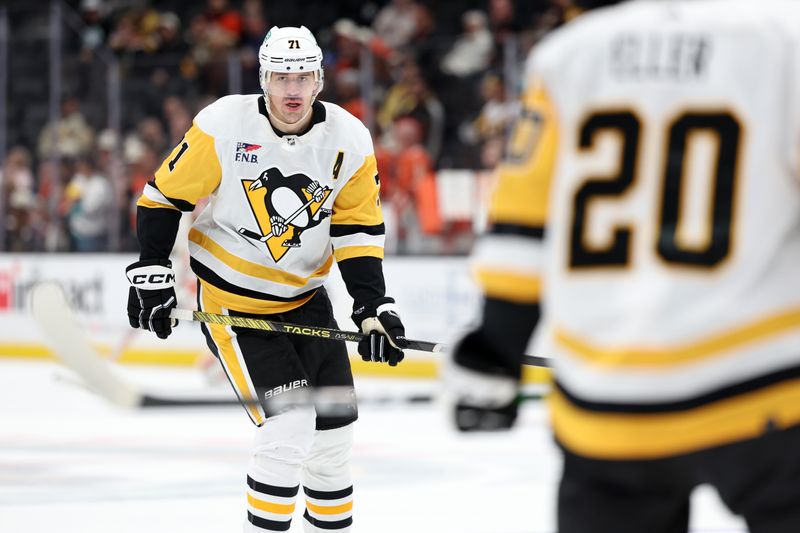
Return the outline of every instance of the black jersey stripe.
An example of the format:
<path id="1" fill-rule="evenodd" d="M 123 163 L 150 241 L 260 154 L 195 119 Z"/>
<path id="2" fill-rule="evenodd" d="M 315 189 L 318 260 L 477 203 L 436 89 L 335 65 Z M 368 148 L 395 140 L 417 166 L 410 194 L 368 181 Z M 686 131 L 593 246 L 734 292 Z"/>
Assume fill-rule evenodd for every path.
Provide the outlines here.
<path id="1" fill-rule="evenodd" d="M 355 234 L 362 233 L 374 236 L 383 235 L 385 234 L 385 227 L 383 223 L 376 225 L 339 224 L 332 224 L 330 230 L 330 237 L 342 237 Z"/>
<path id="2" fill-rule="evenodd" d="M 157 189 L 172 205 L 178 209 L 183 212 L 189 212 L 194 211 L 195 205 L 185 200 L 170 197 L 164 194 L 157 186 L 155 180 L 151 180 L 147 183 Z"/>
<path id="3" fill-rule="evenodd" d="M 247 483 L 248 487 L 259 493 L 277 497 L 283 497 L 287 498 L 296 496 L 299 491 L 299 486 L 285 487 L 276 486 L 258 482 L 248 475 L 247 478 Z"/>
<path id="4" fill-rule="evenodd" d="M 345 519 L 336 521 L 326 521 L 317 519 L 311 516 L 307 510 L 305 510 L 303 517 L 312 525 L 320 529 L 331 530 L 343 529 L 352 525 L 352 516 Z"/>
<path id="5" fill-rule="evenodd" d="M 556 380 L 555 385 L 568 401 L 581 409 L 589 411 L 634 414 L 647 414 L 675 412 L 688 410 L 708 405 L 712 403 L 770 387 L 783 382 L 800 377 L 800 366 L 794 366 L 721 388 L 692 398 L 671 402 L 649 403 L 645 404 L 600 402 L 588 401 L 577 397 Z"/>
<path id="6" fill-rule="evenodd" d="M 510 235 L 526 237 L 540 240 L 544 238 L 545 234 L 545 226 L 528 226 L 513 224 L 495 223 L 490 226 L 487 233 L 493 235 Z"/>
<path id="7" fill-rule="evenodd" d="M 312 295 L 317 289 L 312 289 L 294 297 L 283 297 L 272 295 L 249 289 L 237 286 L 223 279 L 211 269 L 203 264 L 195 258 L 190 258 L 190 266 L 192 270 L 198 278 L 212 285 L 217 288 L 233 294 L 260 300 L 268 301 L 289 302 L 301 300 Z"/>
<path id="8" fill-rule="evenodd" d="M 345 498 L 351 496 L 353 493 L 353 487 L 351 486 L 347 487 L 347 488 L 335 491 L 321 491 L 308 488 L 304 486 L 303 489 L 305 493 L 308 497 L 320 500 L 335 500 Z"/>
<path id="9" fill-rule="evenodd" d="M 255 515 L 248 511 L 248 521 L 255 526 L 268 531 L 288 531 L 291 525 L 291 519 L 287 521 L 278 521 L 266 519 Z"/>

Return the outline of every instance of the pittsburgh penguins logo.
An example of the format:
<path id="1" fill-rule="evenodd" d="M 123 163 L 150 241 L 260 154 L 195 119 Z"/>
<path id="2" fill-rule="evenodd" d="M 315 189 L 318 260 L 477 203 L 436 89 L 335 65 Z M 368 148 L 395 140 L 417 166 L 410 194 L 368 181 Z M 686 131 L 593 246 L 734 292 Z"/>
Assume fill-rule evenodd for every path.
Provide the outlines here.
<path id="1" fill-rule="evenodd" d="M 302 246 L 301 237 L 303 232 L 318 225 L 331 214 L 331 210 L 321 207 L 333 191 L 301 173 L 284 176 L 279 169 L 273 167 L 262 172 L 260 176 L 253 180 L 243 179 L 242 184 L 247 198 L 260 231 L 255 231 L 242 227 L 238 228 L 239 233 L 250 240 L 264 243 L 273 259 L 277 262 L 292 248 L 296 248 Z"/>

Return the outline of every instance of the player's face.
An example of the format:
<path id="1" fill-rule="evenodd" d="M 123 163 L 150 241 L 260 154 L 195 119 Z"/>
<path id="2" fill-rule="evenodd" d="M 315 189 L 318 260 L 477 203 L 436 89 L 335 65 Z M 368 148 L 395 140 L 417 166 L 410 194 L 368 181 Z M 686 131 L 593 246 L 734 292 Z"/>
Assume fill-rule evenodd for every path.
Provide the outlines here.
<path id="1" fill-rule="evenodd" d="M 317 84 L 315 77 L 312 73 L 273 73 L 270 77 L 268 88 L 271 110 L 279 120 L 291 124 L 295 123 L 305 116 L 312 101 L 313 94 Z"/>

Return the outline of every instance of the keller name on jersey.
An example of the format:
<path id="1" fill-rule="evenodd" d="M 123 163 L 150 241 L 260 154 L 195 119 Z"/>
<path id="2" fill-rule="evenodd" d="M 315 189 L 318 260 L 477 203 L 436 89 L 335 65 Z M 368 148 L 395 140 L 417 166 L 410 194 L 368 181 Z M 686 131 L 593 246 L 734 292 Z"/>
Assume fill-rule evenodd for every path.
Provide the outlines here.
<path id="1" fill-rule="evenodd" d="M 678 32 L 658 34 L 650 32 L 646 33 L 630 33 L 622 33 L 611 41 L 610 72 L 616 79 L 631 81 L 658 80 L 686 81 L 699 79 L 705 77 L 711 58 L 712 48 L 709 35 Z"/>

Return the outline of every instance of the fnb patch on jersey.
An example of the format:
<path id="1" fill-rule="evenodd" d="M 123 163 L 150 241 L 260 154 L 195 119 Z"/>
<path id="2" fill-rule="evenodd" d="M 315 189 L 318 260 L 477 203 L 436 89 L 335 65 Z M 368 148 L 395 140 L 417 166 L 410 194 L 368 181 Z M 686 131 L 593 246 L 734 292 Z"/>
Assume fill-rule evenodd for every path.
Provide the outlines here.
<path id="1" fill-rule="evenodd" d="M 258 156 L 255 151 L 261 148 L 261 145 L 241 142 L 237 142 L 235 154 L 235 161 L 239 162 L 258 163 Z"/>

